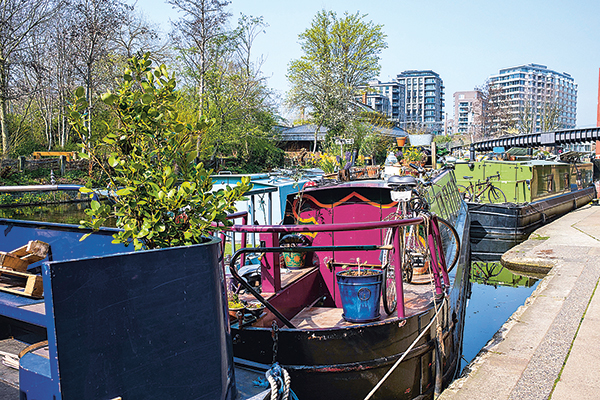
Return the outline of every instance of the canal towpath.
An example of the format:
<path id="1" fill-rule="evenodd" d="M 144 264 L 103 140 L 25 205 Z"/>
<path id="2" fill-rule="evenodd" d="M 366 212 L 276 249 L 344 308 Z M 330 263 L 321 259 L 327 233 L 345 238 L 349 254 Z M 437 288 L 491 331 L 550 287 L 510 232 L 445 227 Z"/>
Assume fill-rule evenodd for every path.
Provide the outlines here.
<path id="1" fill-rule="evenodd" d="M 519 272 L 533 275 L 546 274 L 534 292 L 500 329 L 465 370 L 462 377 L 453 382 L 438 398 L 444 400 L 506 400 L 550 399 L 555 400 L 600 398 L 600 312 L 600 292 L 597 288 L 600 277 L 600 206 L 590 204 L 572 212 L 533 232 L 528 240 L 513 248 L 502 257 L 503 265 Z"/>

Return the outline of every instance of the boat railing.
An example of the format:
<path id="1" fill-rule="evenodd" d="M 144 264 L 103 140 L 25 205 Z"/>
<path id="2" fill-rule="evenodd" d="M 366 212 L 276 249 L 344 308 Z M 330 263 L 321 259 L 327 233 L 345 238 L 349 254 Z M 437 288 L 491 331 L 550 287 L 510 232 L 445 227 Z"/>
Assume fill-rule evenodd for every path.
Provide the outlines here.
<path id="1" fill-rule="evenodd" d="M 239 211 L 234 213 L 228 214 L 226 218 L 228 220 L 233 220 L 242 219 L 242 225 L 246 225 L 248 222 L 249 211 Z M 225 254 L 225 247 L 227 239 L 226 231 L 221 230 L 219 236 L 222 240 L 221 244 L 221 248 L 222 254 Z M 235 236 L 236 232 L 231 231 L 231 252 L 234 253 L 236 252 L 236 243 Z M 243 231 L 245 232 L 241 232 L 241 246 L 244 247 L 247 241 L 247 232 Z M 240 258 L 240 262 L 242 266 L 245 264 L 245 253 L 243 253 Z"/>
<path id="2" fill-rule="evenodd" d="M 235 266 L 238 259 L 247 253 L 255 253 L 264 254 L 261 266 L 262 293 L 277 293 L 282 290 L 279 254 L 287 252 L 312 252 L 333 251 L 337 252 L 354 251 L 376 251 L 396 249 L 401 249 L 400 236 L 397 230 L 403 226 L 426 224 L 426 219 L 422 217 L 415 218 L 357 223 L 340 223 L 316 225 L 235 225 L 226 229 L 234 232 L 261 233 L 261 246 L 249 248 L 242 243 L 242 247 L 234 253 L 230 261 L 230 271 L 235 280 L 249 293 L 261 303 L 289 328 L 295 328 L 291 321 L 238 274 Z M 336 232 L 371 230 L 376 229 L 394 229 L 393 244 L 384 245 L 337 245 L 285 247 L 279 245 L 279 234 L 301 233 Z M 430 249 L 436 248 L 436 257 L 432 257 L 432 271 L 437 295 L 441 295 L 444 291 L 443 287 L 449 287 L 449 279 L 444 259 L 439 230 L 436 224 L 430 224 L 433 228 L 428 235 Z M 404 290 L 401 267 L 401 251 L 394 252 L 396 289 L 399 318 L 405 318 Z"/>

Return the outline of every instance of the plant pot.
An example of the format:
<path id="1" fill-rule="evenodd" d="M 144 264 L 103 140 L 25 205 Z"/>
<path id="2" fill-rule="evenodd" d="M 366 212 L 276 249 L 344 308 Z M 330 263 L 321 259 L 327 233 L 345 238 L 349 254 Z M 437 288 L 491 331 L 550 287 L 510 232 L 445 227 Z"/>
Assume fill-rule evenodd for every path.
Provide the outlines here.
<path id="1" fill-rule="evenodd" d="M 197 245 L 124 253 L 121 246 L 106 244 L 102 251 L 118 253 L 86 258 L 59 260 L 43 264 L 43 279 L 48 288 L 45 301 L 52 313 L 46 315 L 49 325 L 47 339 L 57 347 L 50 349 L 50 358 L 60 366 L 60 393 L 57 385 L 55 390 L 66 398 L 79 398 L 83 392 L 87 398 L 107 398 L 105 390 L 109 387 L 115 393 L 125 393 L 132 398 L 203 398 L 208 393 L 214 393 L 213 398 L 226 399 L 235 397 L 236 390 L 230 332 L 227 328 L 227 310 L 224 275 L 219 260 L 221 256 L 221 240 L 212 239 Z M 97 371 L 100 364 L 103 373 L 95 375 L 95 379 L 87 379 L 88 371 Z M 87 243 L 98 238 L 88 238 L 85 242 L 86 247 L 99 241 Z M 52 371 L 52 382 L 59 382 L 59 377 Z M 65 233 L 57 230 L 54 239 Z M 21 388 L 25 390 L 26 381 L 21 380 Z M 201 337 L 201 351 L 197 351 L 199 341 Z M 47 370 L 49 375 L 51 370 L 49 362 Z"/>
<path id="2" fill-rule="evenodd" d="M 430 146 L 433 140 L 433 134 L 422 134 L 420 135 L 409 135 L 409 139 L 410 145 L 414 147 L 419 146 Z"/>
<path id="3" fill-rule="evenodd" d="M 307 257 L 307 252 L 298 252 L 292 251 L 290 252 L 282 252 L 282 257 L 285 264 L 287 268 L 294 270 L 301 269 L 305 267 L 305 261 Z M 302 247 L 310 244 L 309 240 L 306 236 L 298 234 L 288 234 L 280 239 L 280 245 L 284 247 Z"/>
<path id="4" fill-rule="evenodd" d="M 305 263 L 307 252 L 283 252 L 283 256 L 286 267 L 290 269 L 295 270 L 301 269 L 305 267 Z"/>
<path id="5" fill-rule="evenodd" d="M 230 317 L 230 321 L 232 319 L 237 319 L 237 314 L 238 312 L 242 312 L 242 317 L 246 309 L 246 307 L 242 305 L 243 306 L 235 307 L 228 307 L 228 312 Z"/>
<path id="6" fill-rule="evenodd" d="M 363 323 L 377 320 L 380 316 L 380 303 L 381 289 L 383 278 L 383 274 L 381 270 L 369 269 L 361 269 L 368 274 L 354 275 L 358 270 L 348 270 L 337 272 L 336 277 L 340 293 L 340 298 L 342 303 L 344 320 L 353 323 Z"/>
<path id="7" fill-rule="evenodd" d="M 398 137 L 396 138 L 397 146 L 399 147 L 403 147 L 405 145 L 406 141 L 406 137 Z"/>
<path id="8" fill-rule="evenodd" d="M 265 306 L 261 303 L 260 302 L 255 300 L 256 301 L 250 301 L 246 307 L 246 311 L 247 311 L 255 317 L 257 318 L 260 317 L 265 309 Z"/>

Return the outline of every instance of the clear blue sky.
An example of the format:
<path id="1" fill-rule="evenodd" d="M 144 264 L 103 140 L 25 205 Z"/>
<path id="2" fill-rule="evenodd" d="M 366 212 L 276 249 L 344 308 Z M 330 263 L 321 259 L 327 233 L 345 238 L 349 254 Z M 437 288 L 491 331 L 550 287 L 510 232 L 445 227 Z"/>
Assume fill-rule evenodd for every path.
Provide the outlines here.
<path id="1" fill-rule="evenodd" d="M 289 62 L 302 56 L 297 36 L 309 26 L 316 12 L 322 9 L 333 10 L 340 15 L 346 12 L 368 14 L 367 19 L 382 25 L 387 37 L 388 48 L 382 52 L 380 80 L 386 81 L 407 69 L 428 69 L 439 73 L 445 84 L 445 111 L 451 119 L 453 112 L 453 93 L 481 86 L 490 75 L 497 74 L 501 68 L 530 63 L 542 64 L 555 71 L 569 73 L 578 85 L 577 127 L 596 126 L 596 117 L 600 60 L 600 0 L 505 0 L 501 1 L 479 0 L 378 1 L 332 0 L 233 0 L 229 7 L 235 21 L 240 14 L 262 16 L 269 27 L 256 40 L 254 54 L 267 57 L 262 69 L 270 84 L 282 97 L 289 88 L 285 76 Z M 138 0 L 137 6 L 150 20 L 161 24 L 166 32 L 169 28 L 168 20 L 178 19 L 178 13 L 162 0 Z"/>

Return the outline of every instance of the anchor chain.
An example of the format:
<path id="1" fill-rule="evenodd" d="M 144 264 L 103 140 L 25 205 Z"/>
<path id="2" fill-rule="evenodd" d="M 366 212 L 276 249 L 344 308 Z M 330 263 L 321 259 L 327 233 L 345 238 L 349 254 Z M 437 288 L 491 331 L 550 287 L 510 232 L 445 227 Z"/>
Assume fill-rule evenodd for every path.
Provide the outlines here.
<path id="1" fill-rule="evenodd" d="M 271 335 L 273 340 L 273 359 L 272 364 L 276 363 L 278 348 L 278 337 L 279 329 L 277 324 L 275 320 L 272 323 Z"/>

